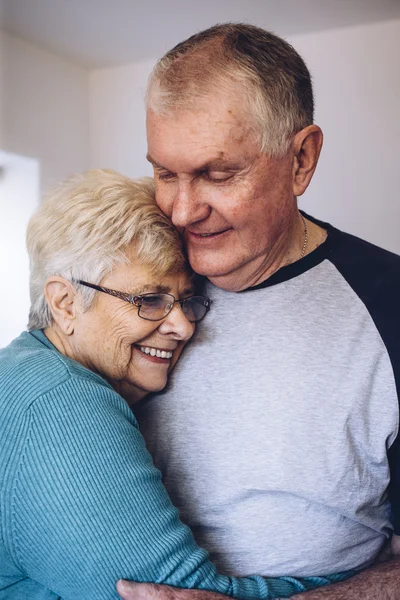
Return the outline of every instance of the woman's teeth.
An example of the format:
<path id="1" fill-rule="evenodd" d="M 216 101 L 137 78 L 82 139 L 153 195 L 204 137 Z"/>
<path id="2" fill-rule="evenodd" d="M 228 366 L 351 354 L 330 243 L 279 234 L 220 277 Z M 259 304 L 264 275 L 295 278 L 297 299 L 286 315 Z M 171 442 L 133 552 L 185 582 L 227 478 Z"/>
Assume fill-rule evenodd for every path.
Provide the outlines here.
<path id="1" fill-rule="evenodd" d="M 140 347 L 141 352 L 142 352 L 151 356 L 153 356 L 165 359 L 169 359 L 173 356 L 171 351 L 166 351 L 148 347 L 144 347 Z"/>

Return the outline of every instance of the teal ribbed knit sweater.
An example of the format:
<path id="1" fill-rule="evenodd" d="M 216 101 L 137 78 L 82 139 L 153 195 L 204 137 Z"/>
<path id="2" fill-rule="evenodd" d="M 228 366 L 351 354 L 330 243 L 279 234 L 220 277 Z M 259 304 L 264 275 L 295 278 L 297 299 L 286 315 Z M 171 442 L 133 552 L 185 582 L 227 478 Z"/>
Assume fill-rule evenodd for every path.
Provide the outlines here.
<path id="1" fill-rule="evenodd" d="M 11 345 L 0 351 L 0 518 L 0 599 L 15 600 L 57 599 L 72 600 L 98 600 L 118 598 L 114 585 L 119 578 L 163 583 L 183 587 L 213 590 L 244 599 L 285 597 L 345 577 L 295 579 L 251 577 L 240 579 L 217 574 L 205 551 L 197 547 L 189 529 L 182 524 L 163 487 L 160 474 L 147 451 L 134 416 L 124 401 L 105 380 L 59 353 L 40 331 L 22 333 Z"/>

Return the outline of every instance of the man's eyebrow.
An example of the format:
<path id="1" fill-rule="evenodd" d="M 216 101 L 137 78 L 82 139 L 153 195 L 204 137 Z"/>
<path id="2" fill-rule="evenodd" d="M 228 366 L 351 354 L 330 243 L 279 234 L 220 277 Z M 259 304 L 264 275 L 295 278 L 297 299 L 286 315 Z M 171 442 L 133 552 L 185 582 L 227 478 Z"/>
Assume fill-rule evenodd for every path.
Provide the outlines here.
<path id="1" fill-rule="evenodd" d="M 200 165 L 193 170 L 194 173 L 199 173 L 207 171 L 214 169 L 222 168 L 226 168 L 227 170 L 236 171 L 240 170 L 240 166 L 236 164 L 231 164 L 228 158 L 216 157 L 209 160 L 202 165 Z M 169 170 L 164 167 L 156 162 L 149 153 L 146 156 L 146 158 L 155 168 Z"/>
<path id="2" fill-rule="evenodd" d="M 163 168 L 163 167 L 156 162 L 151 156 L 148 152 L 146 155 L 146 157 L 147 161 L 151 163 L 154 167 Z"/>
<path id="3" fill-rule="evenodd" d="M 234 163 L 227 158 L 216 157 L 215 159 L 212 159 L 203 165 L 199 170 L 211 170 L 220 168 L 222 169 L 226 169 L 234 171 L 235 170 L 239 170 L 240 166 L 238 164 Z"/>

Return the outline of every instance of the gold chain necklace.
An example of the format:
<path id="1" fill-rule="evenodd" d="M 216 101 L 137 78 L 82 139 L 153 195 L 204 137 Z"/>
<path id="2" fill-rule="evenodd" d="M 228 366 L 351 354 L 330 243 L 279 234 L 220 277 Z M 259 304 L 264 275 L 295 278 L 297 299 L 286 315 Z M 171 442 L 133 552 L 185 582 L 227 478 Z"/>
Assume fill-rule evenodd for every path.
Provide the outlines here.
<path id="1" fill-rule="evenodd" d="M 301 253 L 301 257 L 302 259 L 305 255 L 305 252 L 307 247 L 308 241 L 308 229 L 306 221 L 304 217 L 301 213 L 299 213 L 303 222 L 304 228 L 304 239 L 302 248 Z"/>

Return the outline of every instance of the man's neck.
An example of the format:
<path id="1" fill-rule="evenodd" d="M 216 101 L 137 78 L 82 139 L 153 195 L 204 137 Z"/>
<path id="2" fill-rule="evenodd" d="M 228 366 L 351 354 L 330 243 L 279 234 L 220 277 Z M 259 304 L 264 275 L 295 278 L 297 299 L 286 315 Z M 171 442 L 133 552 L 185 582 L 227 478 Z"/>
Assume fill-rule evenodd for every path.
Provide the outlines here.
<path id="1" fill-rule="evenodd" d="M 238 292 L 260 284 L 264 282 L 280 269 L 301 259 L 305 240 L 306 239 L 304 223 L 299 212 L 298 216 L 290 229 L 274 244 L 274 248 L 266 254 L 257 258 L 228 274 L 218 277 L 209 277 L 210 282 L 219 287 L 228 291 Z M 307 229 L 307 243 L 304 249 L 304 257 L 312 252 L 326 240 L 327 236 L 327 231 L 309 220 L 305 220 Z"/>

